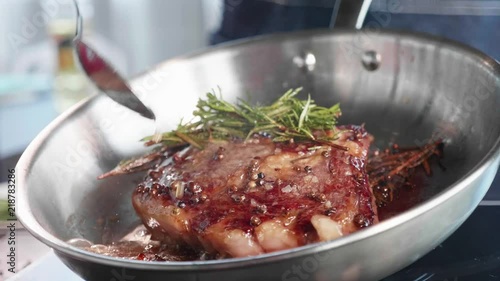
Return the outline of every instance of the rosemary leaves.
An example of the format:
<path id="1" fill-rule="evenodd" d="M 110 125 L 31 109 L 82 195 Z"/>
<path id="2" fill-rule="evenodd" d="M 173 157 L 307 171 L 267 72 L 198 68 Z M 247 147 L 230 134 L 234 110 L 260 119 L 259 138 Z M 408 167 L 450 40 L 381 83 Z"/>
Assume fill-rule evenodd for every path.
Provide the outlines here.
<path id="1" fill-rule="evenodd" d="M 143 139 L 148 146 L 160 143 L 167 146 L 188 144 L 201 149 L 208 140 L 225 140 L 233 138 L 247 139 L 257 133 L 264 133 L 270 135 L 275 142 L 313 140 L 328 142 L 335 139 L 335 135 L 332 131 L 341 113 L 339 104 L 328 107 L 320 107 L 309 97 L 305 100 L 295 98 L 302 88 L 289 90 L 269 106 L 253 106 L 246 102 L 241 100 L 236 104 L 229 103 L 213 93 L 207 93 L 206 99 L 200 99 L 193 114 L 195 117 L 193 121 L 187 122 L 181 122 L 175 130 L 163 133 L 159 136 L 150 136 Z"/>

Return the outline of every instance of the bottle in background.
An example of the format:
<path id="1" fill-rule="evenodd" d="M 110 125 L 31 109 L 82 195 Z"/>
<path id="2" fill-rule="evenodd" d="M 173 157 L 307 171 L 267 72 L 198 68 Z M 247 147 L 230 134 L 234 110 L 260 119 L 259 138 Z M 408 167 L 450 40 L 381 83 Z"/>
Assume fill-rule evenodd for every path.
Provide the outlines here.
<path id="1" fill-rule="evenodd" d="M 83 99 L 89 96 L 94 89 L 84 72 L 81 71 L 73 52 L 72 40 L 75 34 L 76 26 L 76 11 L 72 1 L 62 1 L 63 3 L 59 5 L 57 14 L 51 18 L 47 25 L 48 32 L 55 44 L 57 49 L 57 61 L 53 87 L 53 98 L 57 111 L 62 112 Z M 77 0 L 80 10 L 84 19 L 84 29 L 86 37 L 92 31 L 93 11 L 93 3 L 89 0 Z M 42 7 L 47 1 L 41 0 Z"/>

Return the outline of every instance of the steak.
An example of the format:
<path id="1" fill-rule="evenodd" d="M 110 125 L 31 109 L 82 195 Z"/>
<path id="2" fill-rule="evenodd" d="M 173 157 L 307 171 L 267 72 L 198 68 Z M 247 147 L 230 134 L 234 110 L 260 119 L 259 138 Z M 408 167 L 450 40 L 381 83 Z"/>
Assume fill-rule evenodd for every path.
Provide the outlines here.
<path id="1" fill-rule="evenodd" d="M 133 206 L 143 222 L 152 234 L 152 239 L 186 246 L 219 257 L 244 257 L 291 248 L 316 242 L 335 239 L 378 222 L 377 211 L 365 166 L 367 162 L 368 150 L 373 138 L 360 126 L 340 126 L 335 129 L 338 137 L 333 144 L 310 141 L 298 142 L 275 142 L 266 134 L 256 135 L 248 140 L 210 141 L 201 149 L 190 146 L 176 153 L 149 171 L 144 181 L 137 185 L 132 197 Z"/>

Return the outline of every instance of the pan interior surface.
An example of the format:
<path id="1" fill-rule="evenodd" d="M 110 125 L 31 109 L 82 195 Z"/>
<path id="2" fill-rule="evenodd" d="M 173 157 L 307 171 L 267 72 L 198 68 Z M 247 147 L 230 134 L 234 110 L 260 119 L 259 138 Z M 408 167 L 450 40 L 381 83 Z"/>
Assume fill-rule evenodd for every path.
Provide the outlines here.
<path id="1" fill-rule="evenodd" d="M 383 148 L 394 142 L 404 146 L 424 145 L 432 137 L 446 140 L 445 155 L 441 162 L 447 171 L 441 172 L 438 167 L 421 192 L 415 194 L 416 207 L 453 191 L 451 186 L 463 180 L 488 159 L 498 158 L 500 131 L 500 69 L 496 62 L 472 50 L 446 42 L 415 35 L 405 35 L 393 32 L 378 32 L 373 34 L 365 32 L 310 32 L 276 36 L 250 42 L 216 48 L 207 52 L 169 61 L 135 79 L 132 86 L 142 100 L 156 114 L 160 131 L 174 128 L 181 118 L 188 120 L 198 99 L 214 89 L 220 88 L 222 96 L 227 100 L 233 102 L 240 98 L 263 104 L 269 103 L 291 88 L 303 87 L 301 98 L 309 94 L 320 105 L 327 106 L 340 102 L 342 111 L 341 124 L 363 124 L 375 138 L 374 147 Z M 138 140 L 154 133 L 155 124 L 101 96 L 97 96 L 62 117 L 34 141 L 21 160 L 18 169 L 26 169 L 21 176 L 23 204 L 20 217 L 27 228 L 43 241 L 67 254 L 76 249 L 64 245 L 63 241 L 74 238 L 84 238 L 93 242 L 107 244 L 118 240 L 140 223 L 130 203 L 132 190 L 143 174 L 120 176 L 98 181 L 97 176 L 112 168 L 121 160 L 147 151 Z M 473 191 L 463 204 L 465 208 L 450 225 L 448 233 L 470 213 L 472 206 L 481 200 L 489 185 Z M 379 64 L 368 66 L 362 62 L 375 53 L 380 60 Z M 355 233 L 349 241 L 354 243 L 363 233 Z M 393 270 L 386 267 L 378 274 L 385 274 Z M 437 234 L 433 236 L 427 239 L 445 239 Z M 421 254 L 431 249 L 433 241 L 427 249 L 421 248 Z M 124 264 L 141 263 L 134 261 L 119 261 Z M 392 243 L 383 238 L 379 243 Z M 451 218 L 455 214 L 442 214 Z M 385 222 L 372 228 L 382 227 Z M 432 212 L 430 208 L 421 212 Z"/>

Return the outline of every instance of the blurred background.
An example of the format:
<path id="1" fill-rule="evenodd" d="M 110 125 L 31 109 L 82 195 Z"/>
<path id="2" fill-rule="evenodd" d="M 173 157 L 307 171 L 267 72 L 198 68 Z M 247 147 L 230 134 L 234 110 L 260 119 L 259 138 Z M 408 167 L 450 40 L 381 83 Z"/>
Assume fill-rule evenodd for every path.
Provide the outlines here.
<path id="1" fill-rule="evenodd" d="M 130 78 L 166 59 L 219 43 L 262 34 L 314 28 L 328 28 L 331 23 L 335 0 L 109 0 L 79 0 L 85 22 L 86 35 L 104 56 L 108 58 L 124 76 Z M 0 138 L 0 162 L 3 167 L 14 166 L 18 156 L 37 133 L 60 113 L 84 97 L 96 93 L 73 61 L 71 43 L 75 25 L 75 12 L 71 0 L 0 0 L 0 119 L 2 131 Z M 366 29 L 393 28 L 426 32 L 454 39 L 478 48 L 496 59 L 500 59 L 500 1 L 402 0 L 373 0 L 369 14 L 365 21 Z M 5 176 L 6 169 L 2 167 L 0 179 Z"/>
<path id="2" fill-rule="evenodd" d="M 331 28 L 334 17 L 335 0 L 78 0 L 85 22 L 86 38 L 128 79 L 140 74 L 161 61 L 221 43 L 264 34 L 316 28 Z M 73 61 L 71 42 L 75 29 L 75 11 L 71 0 L 0 0 L 0 129 L 0 183 L 6 180 L 7 168 L 13 168 L 24 149 L 41 130 L 62 112 L 82 99 L 97 92 Z M 471 0 L 373 0 L 363 27 L 375 30 L 388 28 L 424 32 L 453 39 L 477 48 L 495 59 L 500 61 L 500 0 Z M 24 257 L 35 258 L 37 250 L 29 246 Z M 500 198 L 500 188 L 490 190 Z M 5 194 L 0 184 L 0 201 Z M 47 250 L 42 247 L 40 253 Z"/>

